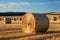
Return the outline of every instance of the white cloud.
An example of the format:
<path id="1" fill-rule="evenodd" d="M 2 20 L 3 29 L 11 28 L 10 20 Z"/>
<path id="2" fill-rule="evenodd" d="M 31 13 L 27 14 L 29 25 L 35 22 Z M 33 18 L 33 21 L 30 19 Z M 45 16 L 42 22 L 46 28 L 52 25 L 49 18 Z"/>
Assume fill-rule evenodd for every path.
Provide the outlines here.
<path id="1" fill-rule="evenodd" d="M 19 6 L 29 5 L 31 3 L 27 2 L 17 2 L 19 3 L 15 2 L 10 2 L 6 3 L 0 4 L 0 8 L 3 7 L 8 7 Z"/>
<path id="2" fill-rule="evenodd" d="M 31 3 L 25 2 L 19 2 L 20 6 L 21 4 L 24 5 L 29 5 Z"/>
<path id="3" fill-rule="evenodd" d="M 54 1 L 52 2 L 45 2 L 35 3 L 23 2 L 12 2 L 4 3 L 0 4 L 0 8 L 5 8 L 10 7 L 14 7 L 19 6 L 17 7 L 21 6 L 30 5 L 42 5 L 53 4 L 60 3 L 60 1 Z"/>

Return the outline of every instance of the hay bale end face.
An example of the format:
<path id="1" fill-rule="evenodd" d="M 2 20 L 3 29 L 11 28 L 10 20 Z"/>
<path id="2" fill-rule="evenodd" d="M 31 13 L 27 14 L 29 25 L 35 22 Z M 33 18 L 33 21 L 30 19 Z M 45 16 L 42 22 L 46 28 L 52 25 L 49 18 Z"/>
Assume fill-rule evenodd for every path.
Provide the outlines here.
<path id="1" fill-rule="evenodd" d="M 23 20 L 23 32 L 26 33 L 31 33 L 35 31 L 35 24 L 36 26 L 34 15 L 32 13 L 28 12 L 24 15 Z"/>
<path id="2" fill-rule="evenodd" d="M 46 32 L 49 26 L 49 21 L 46 15 L 42 14 L 38 14 L 36 13 L 37 14 L 33 13 L 33 14 L 29 12 L 28 12 L 24 15 L 23 20 L 23 31 L 24 33 L 28 33 L 41 32 Z"/>

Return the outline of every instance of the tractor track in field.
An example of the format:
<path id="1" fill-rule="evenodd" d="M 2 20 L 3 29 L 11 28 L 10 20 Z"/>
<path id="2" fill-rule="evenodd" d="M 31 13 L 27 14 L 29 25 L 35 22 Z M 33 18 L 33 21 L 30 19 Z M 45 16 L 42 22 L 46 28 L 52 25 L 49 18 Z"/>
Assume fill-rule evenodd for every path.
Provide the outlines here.
<path id="1" fill-rule="evenodd" d="M 42 33 L 37 33 L 27 34 L 23 33 L 18 30 L 19 31 L 9 32 L 0 33 L 0 40 L 42 40 L 47 39 L 51 39 L 51 38 L 55 40 L 57 37 L 60 37 L 60 32 L 52 32 L 54 31 Z"/>

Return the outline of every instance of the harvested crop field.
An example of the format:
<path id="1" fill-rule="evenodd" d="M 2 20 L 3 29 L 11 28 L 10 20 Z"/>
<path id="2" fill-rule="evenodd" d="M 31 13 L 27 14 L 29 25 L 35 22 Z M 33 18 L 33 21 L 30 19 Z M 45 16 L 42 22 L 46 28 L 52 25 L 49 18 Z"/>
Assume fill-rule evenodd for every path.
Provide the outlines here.
<path id="1" fill-rule="evenodd" d="M 19 31 L 14 31 L 16 32 L 6 32 L 2 34 L 1 32 L 0 35 L 0 40 L 60 40 L 60 32 L 57 31 L 53 32 L 55 31 L 50 31 L 43 33 L 39 33 L 29 34 L 25 34 Z"/>
<path id="2" fill-rule="evenodd" d="M 39 14 L 34 16 L 32 14 L 30 14 L 26 16 L 26 19 L 25 16 L 23 17 L 24 21 L 22 21 L 22 23 L 21 23 L 21 27 L 20 27 L 20 25 L 17 26 L 16 24 L 15 25 L 13 24 L 13 26 L 9 24 L 8 26 L 6 25 L 6 27 L 3 26 L 3 27 L 0 27 L 0 40 L 60 40 L 60 20 L 58 15 L 56 15 L 57 17 L 55 17 L 55 15 L 48 15 L 49 16 L 48 18 L 49 18 L 49 20 L 47 19 L 47 16 L 44 15 L 39 15 Z M 32 24 L 36 22 L 33 22 L 35 19 L 33 21 L 30 20 L 30 18 L 31 16 L 29 16 L 29 15 L 32 15 L 33 18 L 36 16 L 36 18 L 37 18 L 36 21 L 37 23 L 33 25 Z M 11 30 L 11 28 L 15 30 Z M 46 33 L 46 29 L 48 29 Z M 57 19 L 54 19 L 54 18 L 57 18 Z M 50 17 L 51 17 L 51 20 Z M 20 21 L 17 22 L 17 23 Z M 38 18 L 38 17 L 40 17 Z M 27 19 L 27 18 L 29 18 Z M 42 18 L 44 18 L 42 19 Z M 37 20 L 37 19 L 39 19 Z M 32 22 L 30 23 L 30 22 Z M 36 25 L 38 25 L 36 26 Z M 7 27 L 9 27 L 7 28 Z M 4 28 L 2 29 L 2 28 Z M 21 28 L 23 28 L 21 29 Z M 25 28 L 27 28 L 25 29 Z M 30 30 L 30 29 L 32 29 Z M 40 30 L 40 29 L 42 29 Z M 38 15 L 39 15 L 39 16 Z M 10 18 L 9 18 L 10 19 Z M 29 20 L 28 19 L 29 19 Z M 16 22 L 15 22 L 16 23 Z M 11 27 L 10 27 L 11 26 Z M 15 27 L 16 26 L 16 27 Z M 26 30 L 27 29 L 27 30 Z M 7 31 L 6 31 L 7 30 Z M 42 32 L 41 32 L 42 31 Z"/>

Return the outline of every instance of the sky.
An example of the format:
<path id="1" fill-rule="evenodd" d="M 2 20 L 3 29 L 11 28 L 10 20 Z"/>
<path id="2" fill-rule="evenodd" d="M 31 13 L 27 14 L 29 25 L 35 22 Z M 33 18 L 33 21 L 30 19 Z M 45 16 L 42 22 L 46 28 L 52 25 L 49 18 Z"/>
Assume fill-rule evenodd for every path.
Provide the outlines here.
<path id="1" fill-rule="evenodd" d="M 0 0 L 0 12 L 30 12 L 41 13 L 54 12 L 60 12 L 60 0 Z"/>

